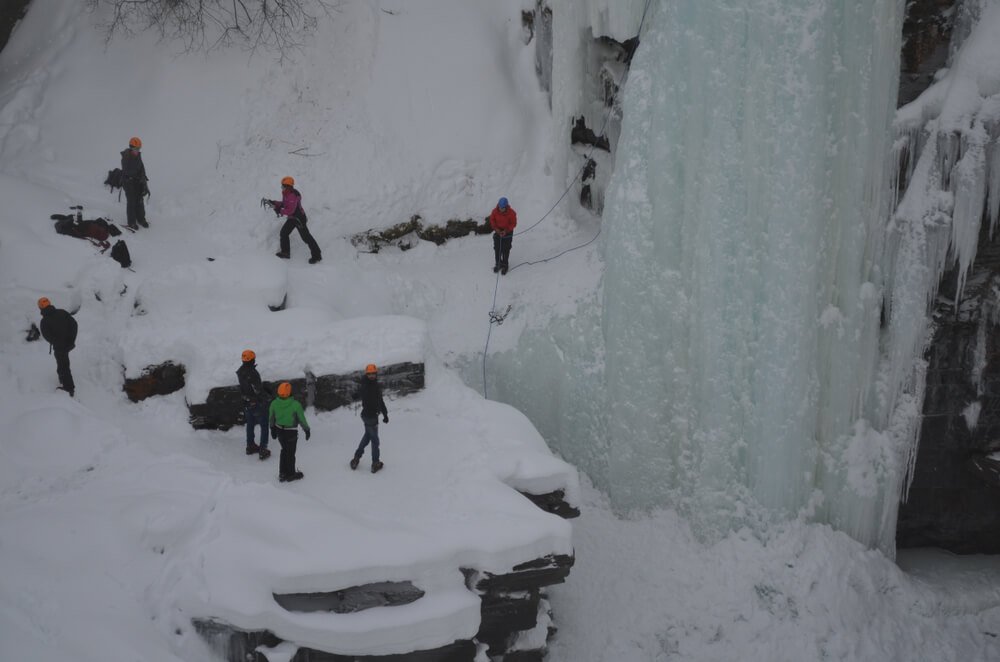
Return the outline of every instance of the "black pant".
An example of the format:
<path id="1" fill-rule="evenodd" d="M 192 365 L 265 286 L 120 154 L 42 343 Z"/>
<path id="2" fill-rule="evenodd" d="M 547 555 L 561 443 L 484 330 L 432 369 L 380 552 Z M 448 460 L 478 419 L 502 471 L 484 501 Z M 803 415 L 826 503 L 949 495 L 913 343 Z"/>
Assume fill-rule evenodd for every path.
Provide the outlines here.
<path id="1" fill-rule="evenodd" d="M 53 346 L 53 352 L 55 357 L 57 369 L 57 373 L 61 387 L 70 392 L 74 391 L 75 387 L 70 368 L 69 352 L 73 348 L 63 348 Z"/>
<path id="2" fill-rule="evenodd" d="M 281 448 L 279 462 L 279 476 L 290 476 L 296 473 L 296 461 L 295 457 L 297 445 L 298 431 L 294 429 L 283 429 L 279 428 L 277 438 Z"/>
<path id="3" fill-rule="evenodd" d="M 509 255 L 512 243 L 512 235 L 508 234 L 502 237 L 494 232 L 493 237 L 495 260 L 496 266 L 509 267 Z"/>
<path id="4" fill-rule="evenodd" d="M 297 228 L 302 239 L 307 245 L 311 252 L 311 258 L 321 259 L 321 250 L 308 229 L 305 221 L 301 221 L 293 218 L 287 218 L 280 231 L 280 250 L 283 254 L 290 255 L 290 242 L 289 238 L 292 230 Z"/>
<path id="5" fill-rule="evenodd" d="M 136 227 L 138 223 L 146 224 L 143 194 L 144 187 L 143 182 L 135 181 L 129 181 L 124 184 L 123 190 L 126 198 L 126 206 L 127 224 L 131 227 Z"/>

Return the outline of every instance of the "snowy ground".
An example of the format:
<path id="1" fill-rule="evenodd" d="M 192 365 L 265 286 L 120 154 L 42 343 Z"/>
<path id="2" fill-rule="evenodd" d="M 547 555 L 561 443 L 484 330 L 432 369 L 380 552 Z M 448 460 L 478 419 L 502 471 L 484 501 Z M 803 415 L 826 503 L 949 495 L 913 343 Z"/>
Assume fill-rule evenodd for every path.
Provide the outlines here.
<path id="1" fill-rule="evenodd" d="M 488 236 L 368 256 L 349 245 L 352 233 L 421 216 L 429 222 L 485 216 L 500 195 L 509 196 L 525 227 L 547 211 L 566 180 L 550 168 L 551 121 L 519 24 L 521 1 L 346 2 L 291 66 L 235 52 L 180 56 L 147 36 L 106 46 L 77 0 L 37 0 L 0 57 L 0 196 L 4 201 L 0 245 L 0 376 L 11 387 L 0 406 L 6 424 L 0 467 L 0 660 L 201 660 L 204 653 L 187 620 L 210 609 L 247 628 L 266 624 L 294 640 L 356 652 L 436 645 L 475 628 L 475 606 L 447 569 L 466 563 L 499 570 L 539 553 L 568 550 L 569 524 L 539 512 L 505 485 L 540 491 L 575 484 L 572 469 L 549 454 L 530 422 L 506 406 L 483 401 L 447 367 L 479 361 L 496 284 Z M 898 565 L 825 527 L 791 524 L 762 541 L 741 533 L 705 548 L 670 511 L 632 520 L 616 519 L 598 492 L 585 486 L 572 540 L 579 560 L 567 585 L 555 589 L 553 660 L 1000 660 L 1000 565 L 992 559 L 953 559 L 932 553 L 909 555 Z M 193 432 L 180 393 L 133 405 L 120 392 L 122 374 L 177 351 L 192 365 L 191 398 L 238 365 L 239 352 L 252 342 L 264 373 L 422 357 L 429 367 L 425 393 L 389 402 L 390 424 L 383 426 L 383 474 L 351 473 L 345 464 L 362 430 L 353 410 L 313 416 L 314 438 L 299 445 L 300 484 L 278 484 L 275 458 L 263 463 L 243 455 L 242 431 Z M 123 207 L 99 185 L 132 134 L 142 135 L 151 189 L 150 230 L 127 236 L 135 271 L 125 271 L 84 242 L 55 235 L 47 216 L 75 203 L 124 223 Z M 520 331 L 567 312 L 598 285 L 600 265 L 594 246 L 549 263 L 516 269 L 500 281 L 496 306 L 513 312 L 491 335 L 490 352 L 515 348 Z M 325 623 L 274 614 L 270 591 L 333 588 L 377 578 L 413 579 L 429 590 L 423 606 Z M 77 312 L 82 331 L 72 358 L 78 393 L 75 401 L 55 392 L 54 362 L 43 344 L 23 342 L 41 295 Z M 278 224 L 257 200 L 278 195 L 278 179 L 295 175 L 325 261 L 313 267 L 296 235 L 290 264 L 276 261 Z M 543 258 L 590 239 L 596 227 L 559 211 L 514 245 L 513 263 Z M 272 314 L 265 307 L 287 293 L 288 310 Z"/>

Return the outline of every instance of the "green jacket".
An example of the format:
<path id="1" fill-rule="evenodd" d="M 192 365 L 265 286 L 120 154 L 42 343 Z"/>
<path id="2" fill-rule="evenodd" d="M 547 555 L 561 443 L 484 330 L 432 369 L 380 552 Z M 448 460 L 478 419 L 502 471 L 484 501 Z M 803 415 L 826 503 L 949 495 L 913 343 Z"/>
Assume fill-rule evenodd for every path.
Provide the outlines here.
<path id="1" fill-rule="evenodd" d="M 305 417 L 303 408 L 299 402 L 293 398 L 279 398 L 273 400 L 269 407 L 269 426 L 277 426 L 280 428 L 293 429 L 299 424 L 306 432 L 310 429 Z"/>

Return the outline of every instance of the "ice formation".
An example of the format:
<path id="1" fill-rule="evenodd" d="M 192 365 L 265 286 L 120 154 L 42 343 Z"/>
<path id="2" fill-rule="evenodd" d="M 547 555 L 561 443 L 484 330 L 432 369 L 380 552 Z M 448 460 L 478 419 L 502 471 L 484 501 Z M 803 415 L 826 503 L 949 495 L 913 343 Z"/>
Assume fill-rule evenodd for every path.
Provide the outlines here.
<path id="1" fill-rule="evenodd" d="M 675 505 L 709 538 L 734 528 L 798 516 L 830 523 L 861 541 L 892 553 L 897 504 L 914 454 L 922 392 L 922 353 L 927 336 L 928 285 L 935 283 L 944 261 L 927 261 L 926 243 L 902 241 L 891 223 L 890 168 L 903 2 L 880 0 L 851 8 L 841 3 L 732 1 L 716 3 L 680 1 L 653 5 L 624 90 L 622 134 L 604 216 L 605 272 L 602 291 L 574 317 L 524 335 L 520 347 L 491 378 L 504 400 L 526 410 L 565 456 L 587 470 L 620 510 Z M 541 364 L 552 374 L 536 386 L 517 376 Z M 578 9 L 568 21 L 597 16 L 607 26 L 612 14 Z M 951 240 L 960 250 L 971 241 L 958 230 Z M 980 191 L 970 179 L 969 214 Z M 554 89 L 552 106 L 573 102 Z"/>

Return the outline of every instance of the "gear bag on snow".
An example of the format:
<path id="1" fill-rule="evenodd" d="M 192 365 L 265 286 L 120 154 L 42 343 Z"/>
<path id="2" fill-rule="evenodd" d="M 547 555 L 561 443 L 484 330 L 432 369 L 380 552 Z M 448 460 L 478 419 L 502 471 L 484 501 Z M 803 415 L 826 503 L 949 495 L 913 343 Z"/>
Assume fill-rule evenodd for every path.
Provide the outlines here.
<path id="1" fill-rule="evenodd" d="M 117 236 L 122 233 L 115 225 L 102 218 L 90 220 L 77 220 L 72 215 L 54 214 L 50 218 L 56 221 L 54 228 L 56 233 L 83 239 L 92 239 L 98 242 L 106 242 L 109 236 Z"/>
<path id="2" fill-rule="evenodd" d="M 131 260 L 128 248 L 126 242 L 123 240 L 118 240 L 111 249 L 111 257 L 118 262 L 122 268 L 127 268 L 131 266 Z"/>

